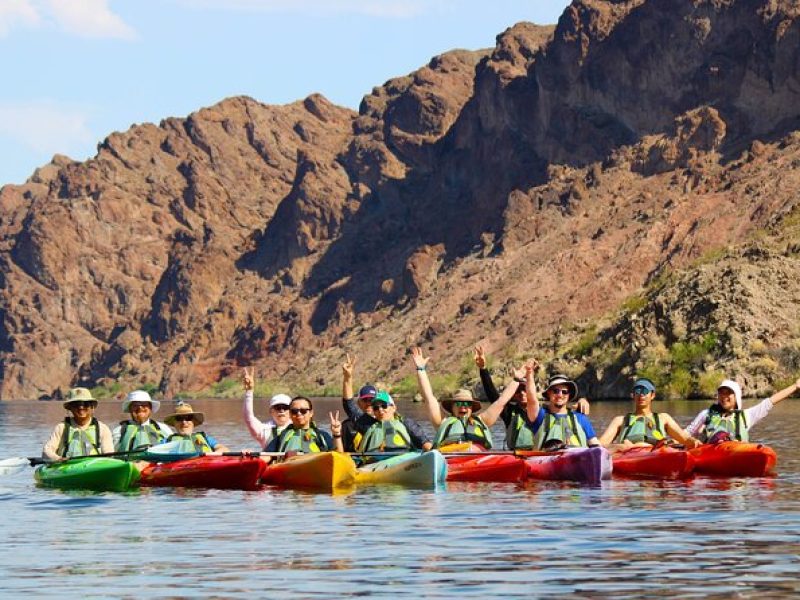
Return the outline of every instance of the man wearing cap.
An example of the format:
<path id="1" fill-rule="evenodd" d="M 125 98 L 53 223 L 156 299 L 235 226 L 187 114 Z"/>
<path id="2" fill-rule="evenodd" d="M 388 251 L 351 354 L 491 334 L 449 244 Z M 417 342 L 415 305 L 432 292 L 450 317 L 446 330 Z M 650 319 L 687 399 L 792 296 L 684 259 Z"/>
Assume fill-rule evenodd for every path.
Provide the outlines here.
<path id="1" fill-rule="evenodd" d="M 742 391 L 740 385 L 735 381 L 727 379 L 720 383 L 717 392 L 717 402 L 709 408 L 702 410 L 687 428 L 688 432 L 706 443 L 726 438 L 745 442 L 749 441 L 749 429 L 765 417 L 775 405 L 789 397 L 800 389 L 800 379 L 791 385 L 765 399 L 755 406 L 742 410 Z"/>
<path id="2" fill-rule="evenodd" d="M 245 392 L 242 415 L 245 423 L 251 435 L 259 444 L 261 448 L 266 447 L 273 438 L 277 437 L 291 422 L 289 411 L 289 406 L 292 398 L 286 394 L 280 393 L 273 396 L 269 402 L 270 420 L 265 423 L 261 422 L 255 415 L 253 406 L 254 392 L 254 370 L 244 367 L 242 381 Z"/>
<path id="3" fill-rule="evenodd" d="M 160 401 L 152 399 L 148 392 L 141 390 L 135 390 L 128 394 L 122 406 L 122 411 L 130 414 L 131 418 L 121 421 L 117 427 L 112 431 L 116 451 L 121 452 L 131 451 L 137 448 L 144 448 L 164 442 L 173 432 L 171 428 L 165 424 L 152 419 L 152 415 L 158 411 L 160 406 Z"/>
<path id="4" fill-rule="evenodd" d="M 578 397 L 578 389 L 576 384 L 564 375 L 558 373 L 549 379 L 544 394 L 548 401 L 547 407 L 543 407 L 538 400 L 534 375 L 539 363 L 534 360 L 526 366 L 526 392 L 528 400 L 526 409 L 528 418 L 526 426 L 530 428 L 534 437 L 535 449 L 549 449 L 555 445 L 564 445 L 568 447 L 586 447 L 599 445 L 599 441 L 588 418 L 584 414 L 572 412 L 568 407 L 569 402 Z"/>
<path id="5" fill-rule="evenodd" d="M 165 417 L 165 422 L 174 427 L 176 431 L 168 438 L 168 442 L 180 441 L 180 452 L 199 452 L 203 454 L 213 454 L 218 455 L 229 451 L 228 447 L 218 443 L 216 439 L 202 431 L 193 430 L 204 422 L 204 414 L 193 410 L 190 404 L 182 402 L 177 405 L 175 412 Z"/>
<path id="6" fill-rule="evenodd" d="M 505 445 L 510 450 L 531 450 L 535 448 L 531 429 L 524 426 L 527 420 L 527 397 L 525 393 L 525 379 L 517 379 L 518 386 L 515 394 L 502 410 L 501 415 L 506 431 Z M 486 366 L 486 357 L 483 347 L 479 345 L 474 348 L 474 356 L 475 362 L 479 369 L 479 374 L 485 395 L 490 403 L 498 399 L 500 395 Z M 589 401 L 585 398 L 579 398 L 576 403 L 577 411 L 585 414 L 589 414 Z"/>
<path id="7" fill-rule="evenodd" d="M 614 417 L 603 434 L 599 438 L 601 444 L 613 450 L 622 450 L 636 446 L 654 446 L 670 437 L 690 449 L 694 447 L 700 443 L 679 426 L 668 413 L 654 413 L 651 407 L 656 395 L 655 385 L 649 380 L 645 378 L 640 378 L 634 382 L 631 395 L 634 405 L 634 412 Z"/>
<path id="8" fill-rule="evenodd" d="M 342 366 L 343 377 L 342 384 L 342 402 L 343 408 L 348 418 L 342 422 L 342 439 L 345 452 L 355 452 L 360 445 L 363 432 L 375 423 L 373 416 L 372 403 L 378 392 L 375 386 L 368 384 L 360 388 L 357 398 L 353 399 L 353 373 L 356 360 L 348 354 Z"/>
<path id="9" fill-rule="evenodd" d="M 362 434 L 360 442 L 357 448 L 357 452 L 389 451 L 400 450 L 431 450 L 433 446 L 431 441 L 416 422 L 409 418 L 405 418 L 396 413 L 396 403 L 386 391 L 378 391 L 372 401 L 372 423 Z"/>
<path id="10" fill-rule="evenodd" d="M 59 461 L 68 458 L 109 453 L 114 451 L 112 435 L 108 426 L 96 419 L 94 413 L 97 403 L 87 388 L 73 388 L 68 391 L 67 399 L 62 405 L 72 414 L 55 426 L 48 440 L 44 445 L 42 453 L 43 458 L 50 461 Z"/>

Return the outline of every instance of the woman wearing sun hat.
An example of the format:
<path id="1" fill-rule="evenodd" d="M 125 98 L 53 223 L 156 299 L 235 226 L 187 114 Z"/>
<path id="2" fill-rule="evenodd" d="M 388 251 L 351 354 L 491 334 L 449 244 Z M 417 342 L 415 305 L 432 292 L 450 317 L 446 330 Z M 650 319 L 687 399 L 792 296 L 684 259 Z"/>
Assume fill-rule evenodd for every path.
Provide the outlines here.
<path id="1" fill-rule="evenodd" d="M 51 461 L 57 461 L 68 458 L 93 455 L 103 453 L 110 453 L 114 451 L 112 434 L 109 427 L 95 418 L 94 413 L 97 403 L 87 388 L 71 388 L 63 405 L 72 415 L 65 418 L 63 422 L 56 425 L 43 448 L 42 457 Z"/>
<path id="2" fill-rule="evenodd" d="M 727 379 L 720 383 L 717 392 L 717 402 L 709 408 L 702 410 L 687 428 L 688 432 L 704 442 L 709 442 L 722 436 L 733 440 L 745 442 L 749 441 L 749 429 L 765 417 L 775 405 L 789 397 L 800 389 L 800 378 L 791 385 L 765 399 L 753 407 L 742 409 L 742 391 L 740 385 L 735 381 Z"/>
<path id="3" fill-rule="evenodd" d="M 195 451 L 204 454 L 220 454 L 230 451 L 227 447 L 218 443 L 216 439 L 201 431 L 193 430 L 204 422 L 204 413 L 194 411 L 189 403 L 180 403 L 172 414 L 168 415 L 164 420 L 167 424 L 175 428 L 176 432 L 168 438 L 168 442 L 181 441 L 181 451 L 191 452 Z"/>
<path id="4" fill-rule="evenodd" d="M 438 400 L 434 395 L 427 373 L 427 367 L 430 357 L 424 357 L 421 348 L 416 347 L 411 350 L 412 359 L 415 366 L 420 390 L 427 407 L 431 422 L 437 431 L 434 443 L 435 449 L 452 443 L 471 442 L 489 450 L 493 444 L 490 429 L 500 417 L 502 410 L 514 395 L 519 385 L 516 379 L 522 377 L 523 371 L 515 372 L 515 379 L 503 391 L 499 398 L 484 411 L 477 413 L 481 408 L 481 403 L 466 389 L 458 389 L 452 397 L 442 401 L 441 405 L 450 415 L 443 418 Z"/>
<path id="5" fill-rule="evenodd" d="M 122 411 L 130 414 L 130 419 L 122 420 L 112 432 L 116 450 L 122 452 L 130 451 L 136 448 L 143 448 L 164 442 L 173 432 L 170 427 L 153 419 L 152 415 L 160 409 L 160 401 L 152 399 L 149 393 L 143 390 L 136 390 L 129 393 L 122 405 Z"/>
<path id="6" fill-rule="evenodd" d="M 688 448 L 692 448 L 700 443 L 687 432 L 681 428 L 669 414 L 653 412 L 651 408 L 652 403 L 656 396 L 656 389 L 654 384 L 646 378 L 640 378 L 634 382 L 631 395 L 634 405 L 634 412 L 614 417 L 603 434 L 599 438 L 601 444 L 613 450 L 623 449 L 638 446 L 653 446 L 669 438 L 674 439 Z"/>

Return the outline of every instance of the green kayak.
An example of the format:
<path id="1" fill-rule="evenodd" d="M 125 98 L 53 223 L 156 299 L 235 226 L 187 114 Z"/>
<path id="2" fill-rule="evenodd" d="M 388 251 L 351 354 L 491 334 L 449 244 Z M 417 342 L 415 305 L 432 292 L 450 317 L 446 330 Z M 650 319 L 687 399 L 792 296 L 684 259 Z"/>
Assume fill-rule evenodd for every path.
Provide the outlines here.
<path id="1" fill-rule="evenodd" d="M 125 491 L 139 479 L 139 472 L 133 463 L 113 458 L 101 457 L 82 457 L 58 463 L 38 467 L 33 474 L 39 485 L 64 489 L 82 489 L 98 491 Z"/>

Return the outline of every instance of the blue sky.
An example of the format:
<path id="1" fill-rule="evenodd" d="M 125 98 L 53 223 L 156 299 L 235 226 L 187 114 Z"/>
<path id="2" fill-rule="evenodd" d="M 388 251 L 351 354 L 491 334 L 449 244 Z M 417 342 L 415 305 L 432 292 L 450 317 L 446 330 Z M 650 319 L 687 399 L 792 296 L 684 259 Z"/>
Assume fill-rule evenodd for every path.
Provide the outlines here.
<path id="1" fill-rule="evenodd" d="M 134 123 L 157 122 L 166 117 L 182 116 L 231 96 L 245 94 L 267 104 L 285 104 L 319 91 L 337 104 L 356 109 L 363 95 L 392 77 L 404 75 L 427 63 L 431 57 L 454 48 L 475 49 L 493 47 L 496 35 L 517 22 L 555 23 L 569 0 L 249 0 L 0 0 L 0 157 L 0 184 L 22 182 L 57 152 L 81 161 L 95 154 L 97 143 L 113 131 L 124 131 Z"/>

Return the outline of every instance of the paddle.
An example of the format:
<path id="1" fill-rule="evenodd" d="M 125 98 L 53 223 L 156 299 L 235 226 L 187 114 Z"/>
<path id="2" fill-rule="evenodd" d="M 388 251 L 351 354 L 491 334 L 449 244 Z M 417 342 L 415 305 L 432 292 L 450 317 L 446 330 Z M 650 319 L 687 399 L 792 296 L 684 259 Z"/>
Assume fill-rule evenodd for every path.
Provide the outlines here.
<path id="1" fill-rule="evenodd" d="M 15 457 L 2 460 L 0 460 L 0 476 L 12 474 L 23 470 L 28 467 L 46 464 L 54 464 L 67 461 L 53 461 L 40 457 Z M 77 460 L 86 458 L 113 457 L 128 456 L 134 454 L 140 454 L 143 450 L 138 448 L 133 450 L 119 452 L 103 453 L 79 457 L 73 457 L 66 460 L 68 461 Z"/>

